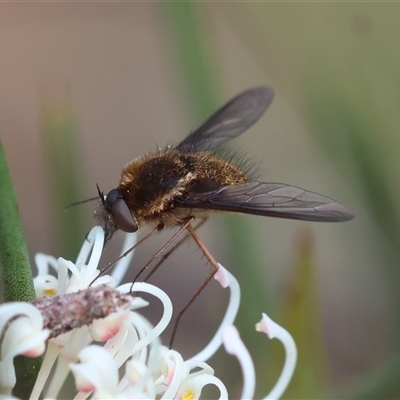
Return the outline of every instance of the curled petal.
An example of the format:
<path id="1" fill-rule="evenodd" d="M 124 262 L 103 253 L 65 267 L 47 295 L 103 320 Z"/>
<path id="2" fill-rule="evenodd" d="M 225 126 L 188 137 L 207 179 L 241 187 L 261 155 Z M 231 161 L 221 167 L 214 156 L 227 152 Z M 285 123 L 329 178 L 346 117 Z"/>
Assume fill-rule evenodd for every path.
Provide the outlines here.
<path id="1" fill-rule="evenodd" d="M 76 264 L 85 264 L 95 269 L 97 266 L 100 258 L 104 243 L 104 232 L 102 228 L 96 225 L 88 234 L 83 244 L 79 254 L 76 261 Z"/>
<path id="2" fill-rule="evenodd" d="M 134 345 L 133 354 L 140 351 L 142 349 L 147 346 L 157 337 L 163 332 L 168 325 L 171 319 L 173 310 L 172 303 L 169 297 L 165 292 L 153 285 L 143 282 L 135 282 L 133 286 L 133 292 L 143 292 L 151 294 L 156 297 L 162 302 L 163 306 L 163 313 L 162 317 L 158 323 L 149 333 Z M 120 292 L 130 293 L 131 289 L 131 284 L 126 284 L 119 287 Z"/>
<path id="3" fill-rule="evenodd" d="M 101 227 L 95 226 L 89 233 L 86 238 L 77 259 L 76 264 L 59 258 L 59 263 L 64 263 L 67 268 L 71 271 L 72 276 L 68 283 L 66 291 L 68 293 L 80 290 L 88 287 L 91 283 L 98 275 L 100 271 L 97 268 L 102 253 L 104 242 L 104 232 Z M 108 283 L 114 280 L 110 277 L 105 278 L 105 276 L 96 281 L 96 285 Z"/>
<path id="4" fill-rule="evenodd" d="M 150 347 L 149 355 L 146 359 L 146 365 L 147 369 L 144 375 L 142 375 L 141 379 L 137 381 L 135 385 L 136 389 L 140 391 L 144 391 L 152 398 L 156 398 L 156 390 L 155 379 L 157 375 L 156 370 L 159 362 L 160 354 L 164 353 L 163 347 L 161 346 L 161 342 L 160 338 L 155 338 L 157 339 L 153 340 L 149 347 Z M 144 357 L 141 361 L 145 362 Z"/>
<path id="5" fill-rule="evenodd" d="M 97 392 L 107 393 L 111 395 L 115 394 L 118 381 L 118 370 L 110 353 L 102 347 L 95 345 L 91 345 L 81 350 L 78 355 L 80 362 L 79 364 L 70 364 L 70 367 L 74 375 L 77 388 L 79 390 L 86 393 L 94 391 Z"/>
<path id="6" fill-rule="evenodd" d="M 229 303 L 225 314 L 220 326 L 214 336 L 204 349 L 190 359 L 192 360 L 197 360 L 206 361 L 213 356 L 222 344 L 222 332 L 225 327 L 232 325 L 236 317 L 239 308 L 241 295 L 240 287 L 235 277 L 220 264 L 219 264 L 218 276 L 218 280 L 221 284 L 228 285 L 230 293 Z"/>
<path id="7" fill-rule="evenodd" d="M 251 357 L 247 349 L 244 345 L 242 341 L 236 328 L 232 325 L 225 328 L 222 333 L 223 341 L 225 348 L 228 353 L 236 356 L 241 366 L 243 377 L 244 378 L 242 395 L 241 396 L 242 399 L 248 399 L 253 398 L 255 389 L 255 372 L 254 365 L 252 361 Z"/>
<path id="8" fill-rule="evenodd" d="M 281 341 L 284 347 L 286 355 L 285 362 L 282 372 L 276 384 L 269 394 L 264 399 L 277 399 L 281 397 L 289 384 L 293 374 L 297 360 L 297 349 L 293 338 L 288 331 L 283 328 L 270 319 L 266 314 L 262 314 L 262 319 L 256 326 L 256 330 L 267 334 L 270 339 L 275 338 Z"/>
<path id="9" fill-rule="evenodd" d="M 126 256 L 119 259 L 117 263 L 112 270 L 111 274 L 115 281 L 111 283 L 111 287 L 116 287 L 122 280 L 126 272 L 129 267 L 135 251 L 129 252 Z M 138 233 L 126 233 L 123 247 L 121 251 L 121 255 L 123 254 L 135 245 L 137 241 L 138 237 Z"/>
<path id="10" fill-rule="evenodd" d="M 131 385 L 136 385 L 143 377 L 147 371 L 147 368 L 146 364 L 137 359 L 133 358 L 127 363 L 126 368 L 126 376 L 128 380 Z"/>
<path id="11" fill-rule="evenodd" d="M 163 360 L 165 366 L 164 371 L 164 384 L 168 386 L 168 387 L 161 399 L 168 399 L 175 398 L 183 377 L 183 359 L 181 355 L 177 352 L 173 350 L 166 351 L 162 360 Z"/>
<path id="12" fill-rule="evenodd" d="M 111 314 L 105 318 L 104 318 L 93 321 L 89 328 L 90 335 L 92 336 L 93 340 L 101 342 L 106 341 L 110 339 L 116 335 L 127 318 L 129 318 L 130 312 L 129 310 Z"/>
<path id="13" fill-rule="evenodd" d="M 49 273 L 49 267 L 51 267 L 55 273 L 56 272 L 58 271 L 57 265 L 57 261 L 55 257 L 51 256 L 41 253 L 37 253 L 34 258 L 35 262 L 38 272 L 37 276 L 43 275 Z"/>
<path id="14" fill-rule="evenodd" d="M 15 372 L 13 364 L 13 360 L 15 356 L 22 354 L 29 357 L 36 357 L 42 354 L 45 349 L 45 342 L 49 334 L 48 330 L 43 330 L 43 319 L 38 309 L 29 303 L 17 302 L 13 303 L 8 303 L 0 306 L 0 333 L 6 329 L 2 339 L 1 346 L 0 379 L 0 386 L 3 392 L 10 392 L 16 382 Z M 17 318 L 10 323 L 11 318 Z"/>
<path id="15" fill-rule="evenodd" d="M 123 324 L 118 332 L 114 337 L 107 341 L 104 347 L 111 353 L 118 368 L 132 355 L 132 350 L 135 344 L 139 339 L 137 332 L 134 325 L 131 321 L 132 317 L 132 313 L 129 319 Z"/>
<path id="16" fill-rule="evenodd" d="M 214 370 L 211 366 L 204 362 L 198 360 L 192 359 L 185 361 L 184 365 L 186 372 L 186 376 L 196 377 L 196 376 L 204 374 L 213 375 L 214 375 Z M 196 370 L 193 373 L 192 370 Z"/>
<path id="17" fill-rule="evenodd" d="M 199 399 L 203 388 L 207 385 L 214 385 L 219 389 L 220 393 L 219 399 L 228 399 L 228 394 L 227 390 L 225 386 L 221 380 L 212 375 L 201 375 L 194 379 L 187 379 L 180 387 L 176 396 L 176 399 L 183 400 L 189 399 L 192 400 Z"/>

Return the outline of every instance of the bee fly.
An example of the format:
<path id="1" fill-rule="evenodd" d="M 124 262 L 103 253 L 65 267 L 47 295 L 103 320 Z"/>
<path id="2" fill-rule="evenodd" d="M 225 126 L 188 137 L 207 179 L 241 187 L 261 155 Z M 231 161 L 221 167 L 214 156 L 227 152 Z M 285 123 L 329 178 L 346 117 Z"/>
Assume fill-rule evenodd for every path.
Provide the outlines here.
<path id="1" fill-rule="evenodd" d="M 192 224 L 196 218 L 203 222 L 210 212 L 233 212 L 310 221 L 336 222 L 351 220 L 356 215 L 342 205 L 325 196 L 286 184 L 261 182 L 252 178 L 250 168 L 245 168 L 233 157 L 228 157 L 221 146 L 240 135 L 254 124 L 264 113 L 272 101 L 274 94 L 273 88 L 260 86 L 245 91 L 234 98 L 221 108 L 176 146 L 158 150 L 137 158 L 126 165 L 122 172 L 118 187 L 110 191 L 106 196 L 99 190 L 100 201 L 94 214 L 104 229 L 107 243 L 117 230 L 128 232 L 134 232 L 145 225 L 153 228 L 138 244 L 162 228 L 179 227 L 178 231 L 171 238 L 152 258 L 138 274 L 136 279 L 147 267 L 178 235 L 184 231 L 195 240 L 206 257 L 213 267 L 213 271 L 179 314 L 177 320 L 210 280 L 218 268 L 218 264 L 200 240 Z M 103 272 L 112 267 L 115 263 L 111 263 Z"/>

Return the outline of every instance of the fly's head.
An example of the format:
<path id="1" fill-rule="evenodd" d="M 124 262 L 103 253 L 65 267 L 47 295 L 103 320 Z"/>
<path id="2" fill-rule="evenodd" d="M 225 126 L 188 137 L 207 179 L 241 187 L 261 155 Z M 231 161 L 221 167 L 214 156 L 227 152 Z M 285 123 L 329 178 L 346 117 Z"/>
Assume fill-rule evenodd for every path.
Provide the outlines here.
<path id="1" fill-rule="evenodd" d="M 97 187 L 100 201 L 97 205 L 95 212 L 95 216 L 99 223 L 103 228 L 105 232 L 105 244 L 109 241 L 117 230 L 121 230 L 125 232 L 136 232 L 138 229 L 138 225 L 133 216 L 127 204 L 120 193 L 117 189 L 113 189 L 106 195 Z"/>

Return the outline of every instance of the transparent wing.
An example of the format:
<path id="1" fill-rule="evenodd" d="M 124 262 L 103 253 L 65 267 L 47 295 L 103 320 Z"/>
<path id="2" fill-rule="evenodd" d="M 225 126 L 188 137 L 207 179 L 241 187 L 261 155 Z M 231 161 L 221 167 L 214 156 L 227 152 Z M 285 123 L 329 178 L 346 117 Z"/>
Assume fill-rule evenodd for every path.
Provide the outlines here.
<path id="1" fill-rule="evenodd" d="M 271 87 L 261 86 L 247 90 L 234 98 L 216 112 L 198 128 L 186 137 L 176 148 L 180 150 L 191 151 L 204 151 L 213 149 L 238 136 L 252 126 L 264 113 L 272 101 L 275 93 Z"/>
<path id="2" fill-rule="evenodd" d="M 296 187 L 278 183 L 249 182 L 237 185 L 225 186 L 206 192 L 199 193 L 198 191 L 189 194 L 187 198 L 178 206 L 184 208 L 203 209 L 238 212 L 266 216 L 312 221 L 333 222 L 337 222 L 350 220 L 356 217 L 354 213 L 335 201 L 325 196 Z"/>

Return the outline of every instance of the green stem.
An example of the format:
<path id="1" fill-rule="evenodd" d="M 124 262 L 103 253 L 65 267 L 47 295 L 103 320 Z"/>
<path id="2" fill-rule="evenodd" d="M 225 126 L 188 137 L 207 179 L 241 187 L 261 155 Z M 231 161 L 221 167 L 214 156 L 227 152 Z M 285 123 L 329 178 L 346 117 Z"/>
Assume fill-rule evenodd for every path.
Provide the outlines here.
<path id="1" fill-rule="evenodd" d="M 26 301 L 33 300 L 35 296 L 32 273 L 17 203 L 1 141 L 0 142 L 0 196 L 2 203 L 0 211 L 0 283 L 5 302 L 16 301 Z M 24 357 L 17 357 L 15 361 L 17 379 L 17 383 L 14 391 L 14 395 L 22 399 L 29 397 L 38 372 L 40 368 L 40 359 L 32 359 Z"/>
<path id="2" fill-rule="evenodd" d="M 0 208 L 0 265 L 1 281 L 3 294 L 5 302 L 14 301 L 26 301 L 33 300 L 35 296 L 32 273 L 17 203 L 6 160 L 1 142 L 0 143 L 0 196 L 2 199 L 2 205 Z"/>

